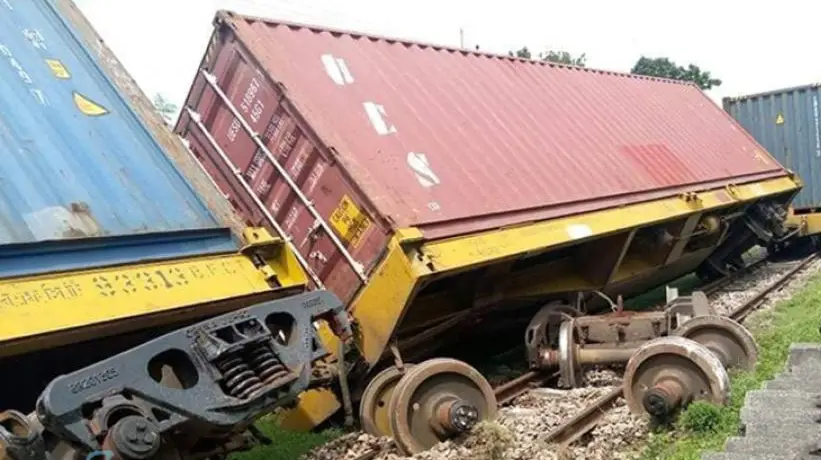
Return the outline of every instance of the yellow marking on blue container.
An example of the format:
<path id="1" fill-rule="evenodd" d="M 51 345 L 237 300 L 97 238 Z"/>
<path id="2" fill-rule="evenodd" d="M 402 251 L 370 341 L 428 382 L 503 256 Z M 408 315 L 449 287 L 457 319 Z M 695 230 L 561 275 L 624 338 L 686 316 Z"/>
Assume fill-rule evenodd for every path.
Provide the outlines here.
<path id="1" fill-rule="evenodd" d="M 70 79 L 71 77 L 70 73 L 63 63 L 59 60 L 53 59 L 46 59 L 45 61 L 51 71 L 56 78 L 61 79 Z"/>
<path id="2" fill-rule="evenodd" d="M 51 335 L 59 335 L 78 329 L 120 323 L 130 323 L 136 319 L 177 312 L 187 308 L 205 305 L 201 314 L 188 314 L 189 317 L 206 316 L 209 310 L 220 311 L 220 305 L 231 302 L 235 309 L 250 304 L 245 298 L 253 298 L 257 301 L 282 297 L 280 293 L 305 290 L 307 278 L 299 268 L 292 252 L 278 240 L 250 242 L 244 250 L 253 250 L 254 245 L 266 245 L 270 250 L 265 258 L 266 265 L 258 268 L 249 256 L 241 254 L 227 254 L 73 272 L 50 274 L 16 279 L 0 280 L 0 356 L 18 352 L 8 343 Z M 279 287 L 273 287 L 269 282 L 271 275 L 276 276 Z"/>
<path id="3" fill-rule="evenodd" d="M 73 99 L 76 106 L 81 113 L 88 116 L 102 116 L 109 113 L 108 109 L 97 103 L 85 96 L 75 91 L 73 94 Z"/>

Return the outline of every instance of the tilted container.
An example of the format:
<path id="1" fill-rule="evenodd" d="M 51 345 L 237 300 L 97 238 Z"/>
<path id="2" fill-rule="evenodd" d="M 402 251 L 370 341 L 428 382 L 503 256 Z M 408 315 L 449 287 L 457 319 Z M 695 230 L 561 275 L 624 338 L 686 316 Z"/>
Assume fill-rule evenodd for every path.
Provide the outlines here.
<path id="1" fill-rule="evenodd" d="M 162 120 L 137 85 L 71 0 L 0 1 L 0 374 L 16 376 L 0 387 L 0 410 L 31 403 L 51 377 L 120 351 L 123 343 L 137 344 L 142 339 L 126 333 L 155 335 L 168 326 L 220 313 L 305 288 L 305 276 L 281 241 L 243 236 L 243 225 L 215 185 Z"/>
<path id="2" fill-rule="evenodd" d="M 797 212 L 817 211 L 821 206 L 821 121 L 819 103 L 821 96 L 821 84 L 807 85 L 723 99 L 724 109 L 754 138 L 785 167 L 797 173 L 804 183 L 804 187 L 796 196 L 792 203 Z"/>
<path id="3" fill-rule="evenodd" d="M 784 203 L 799 187 L 786 171 L 693 84 L 520 59 L 221 12 L 176 129 L 248 224 L 266 226 L 289 241 L 316 286 L 327 287 L 347 302 L 357 323 L 359 349 L 371 367 L 387 356 L 390 343 L 408 360 L 432 355 L 437 347 L 485 327 L 496 330 L 530 319 L 533 307 L 598 289 L 611 295 L 636 293 L 690 272 L 733 236 L 729 229 L 750 206 L 761 202 Z M 328 414 L 318 409 L 305 411 L 311 424 Z M 307 404 L 331 404 L 320 396 Z"/>

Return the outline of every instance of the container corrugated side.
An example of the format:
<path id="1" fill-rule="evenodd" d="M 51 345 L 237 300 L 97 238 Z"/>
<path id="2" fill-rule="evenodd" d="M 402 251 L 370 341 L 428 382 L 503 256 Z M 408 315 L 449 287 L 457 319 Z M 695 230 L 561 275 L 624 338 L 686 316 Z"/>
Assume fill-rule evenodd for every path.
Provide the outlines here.
<path id="1" fill-rule="evenodd" d="M 786 176 L 786 171 L 738 128 L 737 124 L 694 85 L 585 69 L 561 67 L 315 27 L 281 23 L 223 12 L 216 17 L 216 28 L 202 63 L 185 105 L 198 115 L 181 117 L 176 131 L 190 141 L 192 150 L 249 223 L 269 226 L 269 213 L 307 260 L 311 270 L 346 301 L 361 286 L 352 267 L 327 235 L 317 230 L 316 221 L 206 78 L 209 74 L 242 118 L 344 242 L 346 251 L 367 270 L 376 264 L 395 230 L 410 226 L 420 229 L 425 239 L 434 240 L 672 196 L 684 192 Z"/>
<path id="2" fill-rule="evenodd" d="M 821 84 L 809 85 L 732 98 L 724 98 L 724 109 L 740 123 L 743 128 L 772 154 L 783 165 L 798 174 L 804 185 L 791 204 L 799 211 L 821 209 L 821 122 L 819 102 L 821 95 Z"/>
<path id="3" fill-rule="evenodd" d="M 37 0 L 22 2 L 0 2 L 0 135 L 0 277 L 33 273 L 229 251 L 237 249 L 229 230 L 224 229 L 173 163 L 94 58 L 53 1 Z"/>

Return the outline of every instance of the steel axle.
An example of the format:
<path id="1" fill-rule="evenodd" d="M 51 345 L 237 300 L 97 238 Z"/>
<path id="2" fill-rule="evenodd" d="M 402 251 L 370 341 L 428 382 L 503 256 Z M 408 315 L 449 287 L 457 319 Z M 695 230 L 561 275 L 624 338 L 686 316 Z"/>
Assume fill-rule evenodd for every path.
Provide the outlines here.
<path id="1" fill-rule="evenodd" d="M 581 383 L 581 366 L 620 364 L 628 362 L 637 350 L 648 341 L 667 336 L 678 336 L 690 339 L 702 345 L 716 356 L 719 362 L 727 369 L 736 368 L 750 369 L 754 366 L 757 358 L 756 345 L 751 335 L 743 326 L 728 318 L 710 314 L 711 310 L 706 304 L 706 298 L 701 295 L 695 295 L 691 298 L 676 297 L 664 312 L 651 312 L 630 314 L 622 312 L 611 315 L 587 316 L 566 319 L 558 327 L 555 339 L 556 346 L 539 348 L 536 354 L 531 353 L 531 367 L 540 370 L 559 369 L 559 385 L 565 387 L 578 387 Z"/>

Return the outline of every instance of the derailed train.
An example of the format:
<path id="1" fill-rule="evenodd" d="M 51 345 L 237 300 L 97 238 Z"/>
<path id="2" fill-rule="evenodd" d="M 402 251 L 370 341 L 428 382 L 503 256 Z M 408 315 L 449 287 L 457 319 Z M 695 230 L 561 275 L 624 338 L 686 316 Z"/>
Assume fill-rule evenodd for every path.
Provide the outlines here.
<path id="1" fill-rule="evenodd" d="M 242 446 L 256 416 L 293 403 L 282 422 L 292 428 L 311 429 L 341 410 L 357 412 L 369 432 L 393 435 L 404 451 L 415 452 L 494 413 L 497 402 L 488 381 L 467 362 L 442 357 L 458 345 L 482 343 L 484 338 L 524 337 L 532 367 L 561 367 L 563 384 L 573 386 L 578 357 L 602 354 L 596 343 L 616 344 L 620 356 L 710 310 L 698 296 L 673 300 L 663 315 L 601 329 L 586 315 L 571 329 L 553 319 L 608 310 L 619 296 L 629 297 L 696 270 L 709 277 L 731 270 L 750 246 L 780 244 L 801 229 L 790 227 L 788 206 L 803 184 L 695 87 L 684 83 L 519 59 L 218 12 L 212 37 L 172 136 L 124 69 L 70 0 L 38 0 L 0 4 L 4 87 L 0 93 L 4 155 L 15 160 L 2 163 L 5 261 L 0 288 L 0 367 L 4 376 L 3 405 L 29 411 L 0 414 L 0 458 L 40 458 L 107 450 L 129 458 L 207 458 Z M 693 348 L 671 340 L 665 350 Z"/>

